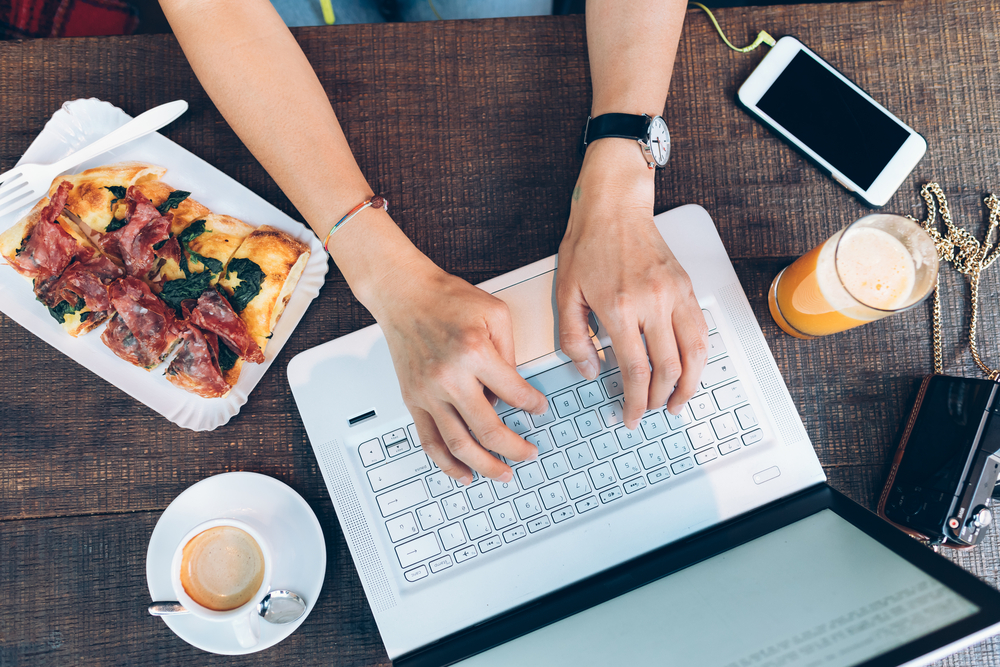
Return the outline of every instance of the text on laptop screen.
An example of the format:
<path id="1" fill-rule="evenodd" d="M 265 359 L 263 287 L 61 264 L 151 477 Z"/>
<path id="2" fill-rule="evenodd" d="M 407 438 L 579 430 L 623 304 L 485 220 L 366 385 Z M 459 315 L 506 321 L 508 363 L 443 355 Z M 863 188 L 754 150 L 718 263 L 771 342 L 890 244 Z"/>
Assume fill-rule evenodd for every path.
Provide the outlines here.
<path id="1" fill-rule="evenodd" d="M 728 667 L 848 667 L 870 659 L 974 614 L 980 609 L 828 509 L 821 512 L 460 663 L 464 667 L 493 665 L 544 664 L 550 667 L 577 665 L 671 664 Z"/>

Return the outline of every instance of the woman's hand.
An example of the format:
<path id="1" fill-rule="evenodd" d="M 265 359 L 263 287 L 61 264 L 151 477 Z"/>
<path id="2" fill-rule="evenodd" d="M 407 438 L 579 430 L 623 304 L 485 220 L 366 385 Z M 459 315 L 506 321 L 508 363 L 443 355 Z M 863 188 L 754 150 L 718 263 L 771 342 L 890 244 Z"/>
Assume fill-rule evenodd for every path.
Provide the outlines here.
<path id="1" fill-rule="evenodd" d="M 537 448 L 509 430 L 493 410 L 494 395 L 508 404 L 540 415 L 549 408 L 544 396 L 528 384 L 516 371 L 510 315 L 506 303 L 444 271 L 418 252 L 406 262 L 395 266 L 371 291 L 370 306 L 386 337 L 405 402 L 413 418 L 424 450 L 446 474 L 467 485 L 473 480 L 472 470 L 505 483 L 514 477 L 508 464 L 490 454 L 490 450 L 516 462 L 537 457 Z"/>
<path id="2" fill-rule="evenodd" d="M 593 380 L 600 365 L 588 329 L 588 313 L 593 310 L 611 340 L 624 380 L 624 424 L 634 430 L 644 412 L 665 405 L 674 415 L 695 394 L 707 355 L 707 327 L 689 279 L 653 223 L 654 171 L 647 168 L 634 141 L 622 139 L 600 139 L 589 146 L 573 196 L 568 227 L 560 247 L 557 281 L 561 349 L 574 361 L 582 375 Z"/>

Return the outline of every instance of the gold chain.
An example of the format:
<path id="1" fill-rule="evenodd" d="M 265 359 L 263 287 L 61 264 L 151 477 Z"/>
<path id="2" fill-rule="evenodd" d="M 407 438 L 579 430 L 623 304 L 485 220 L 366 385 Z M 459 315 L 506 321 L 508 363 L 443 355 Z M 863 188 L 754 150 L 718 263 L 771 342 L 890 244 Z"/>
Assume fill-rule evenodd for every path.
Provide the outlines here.
<path id="1" fill-rule="evenodd" d="M 971 318 L 969 344 L 974 361 L 990 380 L 997 381 L 1000 376 L 1000 369 L 991 369 L 982 361 L 976 344 L 978 324 L 979 298 L 979 289 L 981 274 L 1000 257 L 1000 244 L 995 249 L 992 237 L 1000 222 L 1000 200 L 991 194 L 983 200 L 990 213 L 988 226 L 982 244 L 968 232 L 954 225 L 944 192 L 937 183 L 927 183 L 920 190 L 928 211 L 927 219 L 922 222 L 911 216 L 906 217 L 921 224 L 933 240 L 941 262 L 950 262 L 957 271 L 969 279 L 971 290 Z M 940 291 L 940 278 L 939 276 L 934 291 L 933 316 L 934 371 L 938 375 L 943 372 L 942 334 Z M 936 214 L 935 197 L 947 233 L 943 236 L 935 225 Z"/>

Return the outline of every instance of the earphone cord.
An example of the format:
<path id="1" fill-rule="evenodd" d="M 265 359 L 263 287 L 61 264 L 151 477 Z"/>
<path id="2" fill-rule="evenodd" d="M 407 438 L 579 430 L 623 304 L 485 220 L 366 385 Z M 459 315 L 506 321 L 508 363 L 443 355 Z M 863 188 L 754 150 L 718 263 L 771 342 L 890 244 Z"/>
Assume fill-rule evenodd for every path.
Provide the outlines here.
<path id="1" fill-rule="evenodd" d="M 754 41 L 748 46 L 740 48 L 735 46 L 728 40 L 712 12 L 703 4 L 696 2 L 690 2 L 688 6 L 693 6 L 700 9 L 705 12 L 718 32 L 721 38 L 729 48 L 740 53 L 747 53 L 754 50 L 763 44 L 772 47 L 775 45 L 775 40 L 770 34 L 765 31 L 760 31 Z"/>

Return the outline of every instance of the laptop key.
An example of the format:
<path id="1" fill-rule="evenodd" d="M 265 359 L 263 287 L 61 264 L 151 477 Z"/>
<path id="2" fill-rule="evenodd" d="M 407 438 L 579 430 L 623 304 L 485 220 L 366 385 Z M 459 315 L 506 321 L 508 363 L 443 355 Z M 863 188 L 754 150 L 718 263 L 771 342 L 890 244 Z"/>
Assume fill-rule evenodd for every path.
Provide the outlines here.
<path id="1" fill-rule="evenodd" d="M 404 573 L 406 580 L 410 582 L 415 582 L 428 576 L 428 568 L 422 565 Z"/>
<path id="2" fill-rule="evenodd" d="M 736 409 L 735 413 L 742 429 L 746 430 L 757 425 L 758 421 L 750 405 L 745 405 Z"/>
<path id="3" fill-rule="evenodd" d="M 667 430 L 664 419 L 659 411 L 650 413 L 640 421 L 640 425 L 645 438 L 651 440 L 666 434 Z"/>
<path id="4" fill-rule="evenodd" d="M 523 435 L 529 431 L 531 427 L 528 421 L 527 416 L 524 411 L 518 411 L 503 417 L 504 422 L 510 430 L 519 435 Z"/>
<path id="5" fill-rule="evenodd" d="M 760 442 L 763 438 L 762 430 L 758 429 L 745 434 L 742 437 L 743 445 L 748 446 Z"/>
<path id="6" fill-rule="evenodd" d="M 386 457 L 382 450 L 380 442 L 376 438 L 362 443 L 359 447 L 359 451 L 362 462 L 365 467 L 384 461 Z"/>
<path id="7" fill-rule="evenodd" d="M 443 545 L 445 549 L 451 549 L 462 545 L 466 543 L 466 538 L 459 523 L 456 522 L 442 528 L 438 531 Z"/>
<path id="8" fill-rule="evenodd" d="M 722 455 L 726 455 L 736 451 L 741 448 L 740 444 L 738 440 L 734 438 L 728 441 L 721 443 L 718 447 L 719 451 Z"/>
<path id="9" fill-rule="evenodd" d="M 595 381 L 587 384 L 577 390 L 584 408 L 591 408 L 601 403 L 604 399 L 599 383 Z"/>
<path id="10" fill-rule="evenodd" d="M 575 422 L 582 437 L 588 437 L 602 430 L 602 425 L 598 420 L 597 413 L 593 410 L 575 417 Z"/>
<path id="11" fill-rule="evenodd" d="M 600 497 L 602 503 L 608 503 L 623 497 L 622 489 L 616 486 L 601 492 Z"/>
<path id="12" fill-rule="evenodd" d="M 427 457 L 421 450 L 394 460 L 386 464 L 368 471 L 367 475 L 373 491 L 377 493 L 410 478 L 431 471 L 431 468 Z"/>
<path id="13" fill-rule="evenodd" d="M 552 451 L 554 448 L 547 431 L 541 431 L 525 437 L 526 440 L 537 447 L 539 455 L 542 455 Z"/>
<path id="14" fill-rule="evenodd" d="M 527 536 L 527 532 L 523 526 L 518 526 L 505 532 L 504 531 L 503 536 L 505 542 L 509 543 Z"/>
<path id="15" fill-rule="evenodd" d="M 629 452 L 624 455 L 616 458 L 613 460 L 618 477 L 623 480 L 641 472 L 637 458 L 633 452 Z"/>
<path id="16" fill-rule="evenodd" d="M 591 453 L 590 448 L 586 442 L 572 446 L 566 450 L 570 465 L 575 471 L 593 463 L 594 459 Z"/>
<path id="17" fill-rule="evenodd" d="M 409 435 L 410 440 L 414 445 L 416 449 L 421 449 L 421 441 L 417 432 L 415 425 L 411 423 L 407 427 L 407 431 Z"/>
<path id="18" fill-rule="evenodd" d="M 428 497 L 422 481 L 418 479 L 410 483 L 376 497 L 382 516 L 387 517 L 426 501 Z"/>
<path id="19" fill-rule="evenodd" d="M 716 325 L 713 317 L 711 313 L 706 309 L 701 309 L 706 322 L 709 331 L 712 331 L 716 329 Z"/>
<path id="20" fill-rule="evenodd" d="M 615 482 L 614 476 L 612 472 L 611 464 L 606 462 L 589 469 L 588 472 L 593 483 L 594 489 L 601 489 Z"/>
<path id="21" fill-rule="evenodd" d="M 471 487 L 467 491 L 469 500 L 473 510 L 478 510 L 495 502 L 488 482 L 484 482 Z"/>
<path id="22" fill-rule="evenodd" d="M 722 339 L 722 335 L 719 333 L 715 333 L 708 336 L 708 353 L 707 357 L 711 359 L 726 353 L 726 349 Z"/>
<path id="23" fill-rule="evenodd" d="M 747 395 L 740 380 L 716 389 L 712 391 L 713 395 L 721 410 L 727 410 L 739 404 L 747 401 Z"/>
<path id="24" fill-rule="evenodd" d="M 565 507 L 552 513 L 552 518 L 554 523 L 560 523 L 566 520 L 571 518 L 575 515 L 573 509 L 569 507 Z"/>
<path id="25" fill-rule="evenodd" d="M 674 415 L 664 410 L 665 419 L 669 427 L 673 430 L 679 429 L 689 424 L 693 421 L 688 407 L 685 404 L 679 414 Z"/>
<path id="26" fill-rule="evenodd" d="M 666 467 L 654 471 L 648 474 L 647 477 L 651 485 L 657 483 L 669 478 L 670 474 Z"/>
<path id="27" fill-rule="evenodd" d="M 523 521 L 542 512 L 538 499 L 534 493 L 530 493 L 514 499 L 514 505 L 519 516 Z"/>
<path id="28" fill-rule="evenodd" d="M 642 489 L 646 487 L 646 483 L 642 476 L 634 479 L 630 480 L 624 484 L 624 489 L 626 494 L 630 494 Z"/>
<path id="29" fill-rule="evenodd" d="M 529 489 L 542 484 L 545 480 L 538 462 L 532 462 L 516 469 L 518 481 L 522 489 Z"/>
<path id="30" fill-rule="evenodd" d="M 396 554 L 402 568 L 406 569 L 415 564 L 438 555 L 442 552 L 433 533 L 428 533 L 417 538 L 411 541 L 395 547 Z"/>
<path id="31" fill-rule="evenodd" d="M 584 513 L 598 507 L 597 497 L 591 496 L 576 503 L 575 507 L 578 513 Z"/>
<path id="32" fill-rule="evenodd" d="M 428 563 L 432 573 L 436 573 L 451 567 L 453 563 L 451 557 L 447 554 L 439 558 Z"/>
<path id="33" fill-rule="evenodd" d="M 442 500 L 445 513 L 449 520 L 453 520 L 469 512 L 469 506 L 463 493 L 460 491 L 446 497 Z"/>
<path id="34" fill-rule="evenodd" d="M 614 439 L 610 433 L 604 433 L 590 440 L 598 459 L 602 459 L 607 458 L 615 454 L 619 451 Z"/>
<path id="35" fill-rule="evenodd" d="M 500 536 L 495 535 L 485 540 L 479 542 L 479 548 L 482 553 L 485 553 L 493 550 L 501 546 L 502 542 Z"/>
<path id="36" fill-rule="evenodd" d="M 437 472 L 427 477 L 427 483 L 432 497 L 438 497 L 452 490 L 454 487 L 452 479 L 443 472 Z"/>
<path id="37" fill-rule="evenodd" d="M 707 423 L 701 423 L 689 428 L 686 432 L 689 439 L 695 449 L 700 449 L 714 443 L 715 440 L 713 432 Z"/>
<path id="38" fill-rule="evenodd" d="M 555 421 L 556 417 L 552 410 L 550 405 L 546 411 L 540 415 L 529 414 L 532 424 L 537 428 Z"/>
<path id="39" fill-rule="evenodd" d="M 702 465 L 710 461 L 717 459 L 719 455 L 715 448 L 706 449 L 695 454 L 695 459 L 698 464 Z"/>
<path id="40" fill-rule="evenodd" d="M 492 483 L 498 500 L 501 500 L 517 494 L 519 489 L 514 481 L 503 483 L 493 479 Z"/>
<path id="41" fill-rule="evenodd" d="M 616 372 L 601 379 L 601 381 L 604 386 L 609 398 L 614 398 L 623 394 L 624 391 L 623 380 L 621 372 Z"/>
<path id="42" fill-rule="evenodd" d="M 710 362 L 706 365 L 701 378 L 701 383 L 703 387 L 708 388 L 736 378 L 737 374 L 731 359 L 725 356 L 724 358 Z"/>
<path id="43" fill-rule="evenodd" d="M 444 522 L 444 518 L 437 503 L 432 504 L 421 507 L 416 510 L 417 517 L 423 530 L 428 530 Z"/>
<path id="44" fill-rule="evenodd" d="M 682 432 L 670 436 L 661 440 L 668 458 L 673 460 L 689 453 L 690 449 L 687 436 Z"/>
<path id="45" fill-rule="evenodd" d="M 566 502 L 566 496 L 561 483 L 557 482 L 540 488 L 539 492 L 542 502 L 546 510 L 552 509 Z"/>
<path id="46" fill-rule="evenodd" d="M 401 441 L 406 437 L 404 428 L 400 428 L 382 436 L 386 447 L 388 447 Z"/>
<path id="47" fill-rule="evenodd" d="M 475 540 L 488 534 L 492 531 L 491 527 L 485 513 L 481 512 L 467 518 L 463 522 L 471 540 Z M 446 545 L 445 548 L 449 549 L 453 547 Z M 454 545 L 457 546 L 465 542 L 464 541 Z"/>
<path id="48" fill-rule="evenodd" d="M 651 469 L 665 462 L 666 460 L 662 447 L 659 443 L 655 442 L 642 447 L 637 450 L 640 461 L 645 469 Z"/>
<path id="49" fill-rule="evenodd" d="M 564 480 L 570 499 L 575 500 L 591 492 L 590 484 L 585 472 L 581 472 L 570 477 Z"/>
<path id="50" fill-rule="evenodd" d="M 409 442 L 405 439 L 385 447 L 389 456 L 390 457 L 395 457 L 411 450 Z"/>
<path id="51" fill-rule="evenodd" d="M 691 399 L 688 404 L 690 408 L 695 420 L 701 420 L 716 412 L 715 407 L 710 397 L 706 394 L 702 394 Z"/>
<path id="52" fill-rule="evenodd" d="M 674 474 L 679 474 L 690 470 L 694 467 L 694 463 L 691 456 L 671 464 L 671 469 Z"/>
<path id="53" fill-rule="evenodd" d="M 501 530 L 508 527 L 516 522 L 513 508 L 509 502 L 490 508 L 489 513 L 494 525 L 497 530 Z"/>
<path id="54" fill-rule="evenodd" d="M 547 516 L 542 516 L 527 523 L 526 525 L 529 532 L 534 533 L 548 527 L 552 524 Z"/>
<path id="55" fill-rule="evenodd" d="M 567 420 L 559 423 L 550 428 L 556 446 L 561 447 L 574 442 L 578 440 L 576 432 L 571 422 Z"/>
<path id="56" fill-rule="evenodd" d="M 623 419 L 622 414 L 622 406 L 620 402 L 616 400 L 608 404 L 601 407 L 599 411 L 606 427 L 610 429 L 617 425 L 622 423 Z"/>
<path id="57" fill-rule="evenodd" d="M 623 450 L 627 449 L 642 443 L 644 440 L 642 434 L 638 429 L 629 431 L 626 427 L 622 426 L 615 430 L 615 435 Z"/>
<path id="58" fill-rule="evenodd" d="M 556 414 L 561 418 L 565 418 L 579 411 L 580 407 L 574 391 L 571 390 L 553 397 L 552 402 L 555 407 Z"/>
<path id="59" fill-rule="evenodd" d="M 549 481 L 569 472 L 569 466 L 564 455 L 561 451 L 556 453 L 542 459 L 541 463 Z"/>
<path id="60" fill-rule="evenodd" d="M 473 545 L 454 552 L 453 556 L 456 563 L 461 563 L 477 556 L 478 553 Z"/>
<path id="61" fill-rule="evenodd" d="M 397 542 L 415 535 L 419 532 L 412 513 L 409 512 L 386 522 L 386 528 L 392 542 Z"/>
<path id="62" fill-rule="evenodd" d="M 739 429 L 733 416 L 731 413 L 726 413 L 718 417 L 711 419 L 710 422 L 717 438 L 721 440 L 738 433 Z"/>

